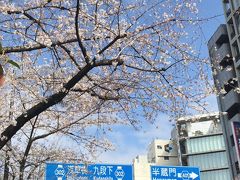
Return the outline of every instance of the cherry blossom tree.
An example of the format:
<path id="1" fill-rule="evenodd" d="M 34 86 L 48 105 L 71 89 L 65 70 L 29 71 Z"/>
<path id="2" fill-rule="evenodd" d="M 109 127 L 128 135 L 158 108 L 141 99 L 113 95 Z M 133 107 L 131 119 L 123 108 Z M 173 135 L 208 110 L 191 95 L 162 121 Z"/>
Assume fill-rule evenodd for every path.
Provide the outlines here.
<path id="1" fill-rule="evenodd" d="M 46 161 L 51 161 L 78 162 L 87 163 L 99 153 L 99 147 L 103 150 L 107 150 L 111 149 L 111 144 L 106 140 L 105 140 L 88 133 L 86 127 L 89 128 L 95 124 L 89 118 L 87 123 L 82 118 L 76 121 L 57 128 L 53 126 L 45 121 L 37 118 L 36 118 L 31 122 L 29 126 L 22 128 L 20 133 L 19 131 L 15 136 L 17 138 L 10 143 L 12 144 L 7 144 L 6 153 L 8 157 L 9 161 L 10 170 L 3 174 L 9 174 L 13 177 L 17 177 L 21 180 L 26 179 L 31 179 L 30 177 L 34 176 L 38 176 L 43 173 Z M 98 125 L 102 124 L 107 123 L 106 119 L 104 122 L 99 122 Z M 65 142 L 66 145 L 63 147 L 61 146 L 61 142 Z M 58 119 L 58 123 L 60 124 L 61 119 Z M 76 131 L 76 127 L 79 126 L 77 133 Z M 63 140 L 58 140 L 61 136 Z M 66 141 L 71 141 L 71 143 L 67 143 Z M 54 136 L 50 139 L 47 137 Z"/>
<path id="2" fill-rule="evenodd" d="M 61 133 L 79 139 L 84 139 L 84 134 L 87 127 L 97 127 L 105 131 L 104 126 L 109 126 L 120 123 L 131 124 L 136 128 L 143 118 L 153 123 L 159 113 L 165 113 L 171 116 L 179 116 L 183 114 L 190 108 L 205 109 L 201 101 L 210 92 L 205 87 L 208 74 L 205 74 L 207 61 L 199 58 L 198 54 L 191 46 L 195 41 L 197 37 L 191 37 L 188 32 L 196 30 L 196 24 L 200 21 L 197 17 L 197 0 L 141 0 L 137 1 L 117 0 L 40 0 L 14 1 L 2 0 L 0 4 L 0 41 L 2 46 L 0 50 L 0 61 L 5 73 L 5 84 L 1 88 L 0 106 L 3 107 L 0 112 L 1 127 L 0 150 L 11 140 L 16 139 L 24 132 L 28 138 L 25 142 L 31 144 L 31 140 L 39 136 L 45 138 L 57 133 Z M 11 99 L 14 99 L 14 105 L 8 109 Z M 31 137 L 31 132 L 34 128 L 35 135 Z M 96 138 L 90 139 L 93 145 Z M 12 113 L 11 118 L 8 113 Z"/>
<path id="3" fill-rule="evenodd" d="M 84 160 L 82 161 L 86 163 L 90 162 L 86 160 L 86 156 L 81 156 L 77 153 L 67 148 L 57 148 L 53 146 L 49 147 L 47 147 L 42 144 L 36 144 L 30 149 L 31 151 L 26 158 L 27 159 L 23 159 L 24 156 L 21 154 L 25 152 L 23 152 L 19 151 L 17 146 L 10 148 L 12 149 L 8 151 L 9 158 L 8 167 L 8 172 L 4 173 L 0 173 L 5 175 L 7 174 L 8 175 L 3 177 L 6 179 L 37 179 L 40 177 L 44 177 L 45 166 L 46 161 L 49 161 L 62 162 L 64 156 L 64 161 L 73 163 L 74 162 L 79 162 L 79 159 Z M 0 165 L 0 171 L 4 171 L 4 163 L 5 159 L 2 159 Z M 5 157 L 3 153 L 1 157 Z"/>
<path id="4" fill-rule="evenodd" d="M 58 115 L 59 111 L 56 110 L 44 113 L 40 116 L 38 116 L 25 125 L 14 137 L 11 142 L 7 144 L 5 149 L 3 149 L 2 157 L 6 157 L 0 160 L 0 168 L 4 173 L 4 179 L 15 178 L 23 180 L 24 179 L 31 179 L 35 177 L 42 176 L 46 161 L 54 161 L 75 162 L 88 163 L 92 158 L 96 159 L 96 153 L 99 153 L 99 149 L 104 150 L 112 149 L 111 145 L 106 138 L 104 140 L 102 135 L 95 135 L 93 130 L 89 132 L 88 128 L 100 130 L 99 126 L 107 126 L 114 122 L 110 118 L 110 116 L 102 120 L 100 118 L 96 124 L 95 120 L 96 118 L 91 117 L 92 113 L 86 114 L 83 116 L 65 118 Z M 11 87 L 15 92 L 8 93 L 6 90 L 5 99 L 0 102 L 5 102 L 10 99 L 10 107 L 1 107 L 3 114 L 11 109 L 9 115 L 3 118 L 7 119 L 6 125 L 11 123 L 12 117 L 18 112 L 17 108 L 20 104 L 23 106 L 22 102 L 15 102 L 14 98 L 18 92 L 18 88 Z M 66 144 L 64 147 L 61 147 L 61 143 Z M 72 143 L 67 143 L 66 141 L 70 141 Z M 51 122 L 49 118 L 52 118 Z"/>

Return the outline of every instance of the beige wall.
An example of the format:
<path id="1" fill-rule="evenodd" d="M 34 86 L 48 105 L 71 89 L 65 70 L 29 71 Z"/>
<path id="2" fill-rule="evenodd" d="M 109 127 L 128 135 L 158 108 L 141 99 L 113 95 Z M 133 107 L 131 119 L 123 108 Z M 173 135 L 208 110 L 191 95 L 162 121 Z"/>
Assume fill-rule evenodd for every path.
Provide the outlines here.
<path id="1" fill-rule="evenodd" d="M 134 173 L 134 180 L 150 180 L 151 176 L 150 175 L 150 163 L 145 162 L 147 161 L 141 162 L 134 161 L 133 165 Z"/>

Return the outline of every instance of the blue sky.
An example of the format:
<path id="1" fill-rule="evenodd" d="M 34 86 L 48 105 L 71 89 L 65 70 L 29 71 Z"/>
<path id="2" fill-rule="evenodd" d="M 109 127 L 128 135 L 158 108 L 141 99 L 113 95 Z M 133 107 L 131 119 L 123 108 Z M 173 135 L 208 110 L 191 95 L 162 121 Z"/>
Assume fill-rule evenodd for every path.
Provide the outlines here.
<path id="1" fill-rule="evenodd" d="M 115 147 L 115 151 L 108 151 L 100 155 L 97 161 L 108 163 L 121 163 L 130 164 L 134 158 L 138 155 L 142 155 L 146 154 L 148 146 L 152 140 L 156 138 L 165 139 L 169 139 L 171 135 L 171 130 L 173 127 L 172 123 L 168 121 L 168 117 L 165 115 L 159 115 L 155 124 L 156 125 L 147 124 L 143 124 L 143 128 L 139 131 L 135 131 L 133 127 L 119 126 L 115 127 L 112 132 L 108 134 L 108 138 L 112 141 Z M 201 26 L 202 36 L 201 57 L 208 57 L 207 42 L 210 38 L 217 28 L 219 24 L 224 23 L 224 15 L 211 19 L 207 21 Z M 199 17 L 202 18 L 210 17 L 223 14 L 221 0 L 202 0 L 199 9 Z M 207 99 L 209 103 L 208 111 L 217 111 L 216 99 L 215 96 L 212 96 Z"/>

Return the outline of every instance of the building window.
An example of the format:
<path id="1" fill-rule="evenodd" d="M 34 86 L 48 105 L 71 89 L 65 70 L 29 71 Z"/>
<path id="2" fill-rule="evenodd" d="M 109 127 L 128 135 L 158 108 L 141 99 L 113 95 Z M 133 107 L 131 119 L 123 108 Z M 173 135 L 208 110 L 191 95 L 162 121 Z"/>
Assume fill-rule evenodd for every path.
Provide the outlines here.
<path id="1" fill-rule="evenodd" d="M 240 15 L 238 14 L 239 13 L 235 14 L 234 18 L 235 16 L 236 25 L 238 33 L 240 33 Z"/>
<path id="2" fill-rule="evenodd" d="M 207 153 L 203 154 L 193 155 L 188 157 L 188 165 L 191 166 L 201 167 L 202 172 L 203 171 L 206 170 L 215 169 L 219 169 L 224 168 L 228 166 L 228 161 L 227 154 L 225 151 L 221 152 L 214 152 L 214 151 L 211 153 Z M 214 142 L 211 143 L 214 144 Z"/>
<path id="3" fill-rule="evenodd" d="M 224 2 L 224 7 L 226 12 L 225 12 L 228 17 L 231 13 L 231 10 L 229 1 L 227 0 L 222 1 Z"/>
<path id="4" fill-rule="evenodd" d="M 164 156 L 164 160 L 169 160 L 169 156 Z"/>
<path id="5" fill-rule="evenodd" d="M 225 148 L 224 139 L 223 135 L 217 135 L 213 136 L 209 136 L 200 138 L 196 138 L 188 139 L 187 142 L 186 147 L 187 145 L 187 153 L 202 153 L 211 151 L 215 151 L 224 150 Z"/>
<path id="6" fill-rule="evenodd" d="M 233 135 L 230 136 L 231 145 L 234 146 L 235 146 Z"/>
<path id="7" fill-rule="evenodd" d="M 234 38 L 236 34 L 234 28 L 233 22 L 232 19 L 230 19 L 227 24 L 228 24 L 228 25 L 230 32 L 231 39 L 233 39 Z"/>
<path id="8" fill-rule="evenodd" d="M 233 48 L 235 60 L 238 61 L 240 57 L 239 47 L 238 46 L 237 42 L 236 40 L 233 44 Z"/>
<path id="9" fill-rule="evenodd" d="M 236 163 L 235 161 L 235 166 L 237 174 L 239 174 L 240 172 L 238 160 Z"/>
<path id="10" fill-rule="evenodd" d="M 236 10 L 238 9 L 240 4 L 239 0 L 232 0 L 233 9 Z"/>
<path id="11" fill-rule="evenodd" d="M 162 146 L 161 145 L 157 145 L 157 149 L 162 149 Z"/>

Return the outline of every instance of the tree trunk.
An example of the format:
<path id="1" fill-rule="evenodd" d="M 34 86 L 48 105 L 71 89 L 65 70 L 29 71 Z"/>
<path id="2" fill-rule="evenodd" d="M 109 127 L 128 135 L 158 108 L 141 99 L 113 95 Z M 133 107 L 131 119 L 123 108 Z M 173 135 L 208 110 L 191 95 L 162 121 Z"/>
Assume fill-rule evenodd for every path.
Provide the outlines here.
<path id="1" fill-rule="evenodd" d="M 10 158 L 8 154 L 9 149 L 8 151 L 7 149 L 5 155 L 6 153 L 5 157 L 4 168 L 4 173 L 3 180 L 8 180 L 9 178 L 9 164 Z"/>

